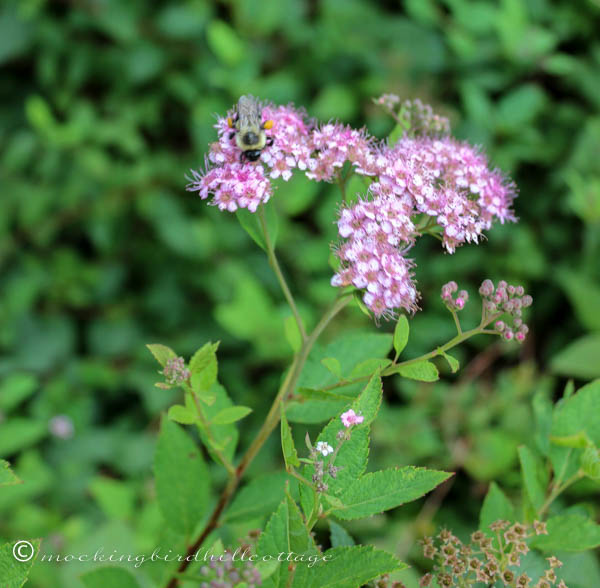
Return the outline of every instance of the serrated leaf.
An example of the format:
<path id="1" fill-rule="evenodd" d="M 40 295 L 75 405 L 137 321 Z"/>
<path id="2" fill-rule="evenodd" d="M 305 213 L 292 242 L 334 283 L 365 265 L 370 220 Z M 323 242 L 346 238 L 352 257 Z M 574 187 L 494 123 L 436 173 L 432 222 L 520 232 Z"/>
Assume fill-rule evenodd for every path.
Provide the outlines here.
<path id="1" fill-rule="evenodd" d="M 354 540 L 346 530 L 346 529 L 336 522 L 329 519 L 330 537 L 331 544 L 333 548 L 338 547 L 351 546 L 355 545 Z"/>
<path id="2" fill-rule="evenodd" d="M 460 367 L 460 362 L 455 358 L 449 354 L 445 352 L 440 350 L 440 355 L 442 355 L 447 362 L 450 368 L 452 373 L 456 373 Z"/>
<path id="3" fill-rule="evenodd" d="M 87 588 L 139 588 L 139 584 L 133 575 L 127 570 L 122 567 L 111 566 L 107 566 L 92 570 L 81 575 L 81 580 Z"/>
<path id="4" fill-rule="evenodd" d="M 511 522 L 515 521 L 514 506 L 495 482 L 491 482 L 480 512 L 479 529 L 486 533 L 492 535 L 489 527 L 494 521 L 501 520 L 506 520 Z"/>
<path id="5" fill-rule="evenodd" d="M 290 345 L 290 346 L 295 353 L 301 348 L 302 342 L 302 337 L 296 321 L 294 316 L 290 315 L 285 319 L 284 324 L 284 330 L 286 339 Z"/>
<path id="6" fill-rule="evenodd" d="M 390 373 L 396 373 L 403 377 L 419 381 L 428 382 L 438 381 L 439 377 L 439 373 L 436 366 L 431 361 L 422 360 L 417 362 L 406 365 L 399 365 L 393 368 Z"/>
<path id="7" fill-rule="evenodd" d="M 156 480 L 156 492 L 159 507 L 166 523 L 181 534 L 189 535 L 204 515 L 208 505 L 210 477 L 208 469 L 198 448 L 191 439 L 178 425 L 167 419 L 162 420 L 155 454 L 154 469 Z"/>
<path id="8" fill-rule="evenodd" d="M 317 549 L 313 539 L 307 530 L 298 507 L 287 492 L 285 498 L 271 517 L 260 537 L 257 546 L 257 555 L 262 556 L 273 556 L 282 552 L 286 554 L 292 552 L 298 555 L 317 555 Z M 287 563 L 285 562 L 280 565 L 271 578 L 273 585 L 282 588 L 288 586 L 289 571 Z M 299 568 L 305 568 L 305 565 L 299 565 Z"/>
<path id="9" fill-rule="evenodd" d="M 291 429 L 288 422 L 282 407 L 281 414 L 281 441 L 284 460 L 287 468 L 291 467 L 298 467 L 300 464 L 294 442 Z"/>
<path id="10" fill-rule="evenodd" d="M 224 409 L 219 412 L 212 418 L 211 423 L 217 425 L 222 425 L 234 423 L 246 417 L 252 410 L 251 408 L 243 406 L 235 406 Z"/>
<path id="11" fill-rule="evenodd" d="M 531 540 L 531 546 L 541 550 L 549 552 L 562 551 L 585 551 L 600 546 L 600 526 L 590 519 L 580 514 L 565 514 L 548 519 L 547 524 L 548 535 L 540 535 L 534 536 Z"/>
<path id="12" fill-rule="evenodd" d="M 10 485 L 21 484 L 22 482 L 14 473 L 10 468 L 10 464 L 6 461 L 0 459 L 0 486 L 8 486 Z"/>
<path id="13" fill-rule="evenodd" d="M 594 480 L 600 480 L 600 452 L 596 447 L 592 446 L 593 447 L 588 447 L 582 452 L 581 459 L 581 469 L 586 476 Z"/>
<path id="14" fill-rule="evenodd" d="M 167 346 L 160 344 L 147 344 L 146 346 L 150 351 L 161 366 L 164 367 L 169 359 L 172 359 L 177 357 L 176 353 L 172 349 Z"/>
<path id="15" fill-rule="evenodd" d="M 398 320 L 394 331 L 393 342 L 394 348 L 396 352 L 396 358 L 400 355 L 406 346 L 408 341 L 410 328 L 407 317 L 403 314 L 401 314 Z"/>
<path id="16" fill-rule="evenodd" d="M 519 458 L 521 466 L 521 473 L 525 490 L 531 504 L 537 512 L 545 502 L 546 490 L 549 480 L 548 472 L 541 458 L 526 446 L 520 446 L 518 449 Z"/>
<path id="17" fill-rule="evenodd" d="M 236 493 L 235 497 L 224 515 L 224 520 L 247 521 L 263 515 L 270 514 L 274 512 L 284 497 L 284 490 L 286 481 L 289 480 L 289 476 L 283 471 L 278 471 L 271 473 L 262 475 L 253 479 Z"/>
<path id="18" fill-rule="evenodd" d="M 331 357 L 326 357 L 321 360 L 321 364 L 337 378 L 338 380 L 341 379 L 341 365 L 338 359 Z"/>
<path id="19" fill-rule="evenodd" d="M 450 477 L 450 473 L 409 466 L 398 469 L 392 469 L 366 474 L 352 483 L 343 491 L 339 497 L 345 508 L 333 511 L 336 517 L 347 520 L 367 517 L 393 508 L 421 497 Z"/>
<path id="20" fill-rule="evenodd" d="M 199 420 L 197 412 L 195 410 L 191 410 L 187 407 L 182 405 L 174 405 L 169 408 L 167 413 L 167 417 L 171 420 L 178 423 L 188 425 L 194 424 Z"/>
<path id="21" fill-rule="evenodd" d="M 349 546 L 345 547 L 336 547 L 324 552 L 323 559 L 310 568 L 303 566 L 297 569 L 293 586 L 300 588 L 354 588 L 364 585 L 371 580 L 385 574 L 404 569 L 408 567 L 394 556 L 382 550 L 377 549 L 372 546 Z"/>
<path id="22" fill-rule="evenodd" d="M 191 375 L 192 386 L 196 392 L 200 392 L 209 389 L 216 381 L 218 370 L 218 366 L 216 354 L 219 344 L 209 342 L 194 353 L 189 363 L 189 368 Z"/>
<path id="23" fill-rule="evenodd" d="M 2 588 L 20 588 L 26 583 L 28 575 L 39 553 L 41 543 L 41 539 L 32 539 L 19 541 L 27 541 L 31 546 L 23 543 L 15 548 L 16 542 L 6 543 L 0 546 L 0 578 L 2 581 Z M 13 548 L 25 559 L 34 553 L 28 561 L 18 561 L 13 554 Z"/>
<path id="24" fill-rule="evenodd" d="M 369 376 L 386 368 L 392 363 L 390 359 L 384 358 L 371 358 L 362 362 L 355 367 L 350 374 L 350 379 L 359 378 Z"/>

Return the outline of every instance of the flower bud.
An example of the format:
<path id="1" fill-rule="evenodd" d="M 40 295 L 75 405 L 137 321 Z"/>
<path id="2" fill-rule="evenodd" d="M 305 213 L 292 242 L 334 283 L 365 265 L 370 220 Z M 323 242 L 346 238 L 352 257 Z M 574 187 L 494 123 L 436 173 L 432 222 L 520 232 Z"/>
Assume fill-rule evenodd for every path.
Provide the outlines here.
<path id="1" fill-rule="evenodd" d="M 503 321 L 499 320 L 497 322 L 496 320 L 495 326 L 494 324 L 496 330 L 500 332 L 502 332 L 505 328 L 505 324 Z"/>

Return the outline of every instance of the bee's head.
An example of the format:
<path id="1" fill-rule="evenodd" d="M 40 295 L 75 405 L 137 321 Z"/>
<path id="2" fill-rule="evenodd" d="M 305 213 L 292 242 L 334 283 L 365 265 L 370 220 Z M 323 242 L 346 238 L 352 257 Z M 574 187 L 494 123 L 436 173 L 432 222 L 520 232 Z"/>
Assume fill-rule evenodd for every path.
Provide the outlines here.
<path id="1" fill-rule="evenodd" d="M 249 132 L 244 133 L 242 137 L 242 140 L 245 145 L 252 146 L 256 145 L 259 141 L 259 137 L 256 133 L 252 131 L 247 131 Z"/>

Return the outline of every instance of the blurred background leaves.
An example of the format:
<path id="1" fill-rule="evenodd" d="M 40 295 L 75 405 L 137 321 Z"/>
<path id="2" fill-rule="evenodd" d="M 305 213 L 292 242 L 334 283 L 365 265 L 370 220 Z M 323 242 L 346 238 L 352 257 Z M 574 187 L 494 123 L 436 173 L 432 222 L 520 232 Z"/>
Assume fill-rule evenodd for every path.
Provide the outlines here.
<path id="1" fill-rule="evenodd" d="M 0 8 L 0 302 L 0 456 L 10 460 L 25 483 L 0 492 L 0 537 L 43 536 L 54 551 L 86 545 L 99 524 L 107 543 L 151 546 L 161 523 L 152 495 L 150 467 L 160 412 L 176 400 L 174 393 L 153 388 L 156 367 L 143 344 L 159 340 L 187 356 L 208 340 L 219 341 L 220 378 L 235 402 L 255 408 L 244 427 L 241 444 L 250 438 L 275 391 L 280 372 L 290 355 L 282 320 L 289 314 L 264 256 L 230 214 L 218 212 L 184 190 L 186 171 L 203 163 L 208 143 L 215 139 L 214 112 L 224 113 L 242 92 L 280 103 L 294 102 L 324 121 L 335 117 L 384 137 L 394 125 L 370 100 L 385 91 L 426 101 L 451 118 L 456 135 L 485 147 L 493 163 L 515 179 L 521 194 L 515 205 L 520 224 L 493 228 L 485 242 L 446 256 L 434 240 L 421 240 L 415 250 L 423 310 L 412 321 L 409 354 L 424 353 L 450 336 L 453 329 L 438 298 L 440 285 L 452 278 L 473 294 L 484 277 L 522 283 L 535 299 L 527 320 L 533 331 L 521 351 L 476 340 L 458 351 L 466 374 L 433 386 L 396 381 L 385 385 L 389 406 L 374 429 L 376 462 L 424 463 L 435 467 L 464 468 L 439 517 L 458 529 L 476 525 L 478 508 L 465 504 L 463 490 L 480 499 L 489 479 L 501 477 L 505 486 L 518 485 L 516 446 L 529 438 L 530 401 L 535 391 L 552 398 L 568 378 L 600 377 L 600 42 L 600 6 L 597 1 L 443 0 L 264 0 L 231 1 L 6 0 Z M 338 199 L 335 186 L 313 184 L 300 177 L 279 185 L 273 203 L 280 216 L 278 252 L 308 324 L 333 297 L 328 260 Z M 362 523 L 354 531 L 365 541 L 378 539 L 393 551 L 413 513 L 410 508 Z M 81 586 L 74 566 L 47 567 L 32 575 L 34 586 Z M 271 440 L 252 469 L 266 471 L 281 463 L 277 440 Z M 352 311 L 336 329 L 378 329 L 359 312 Z M 60 436 L 49 424 L 55 415 L 66 415 L 74 425 L 71 435 Z M 398 440 L 399 422 L 412 432 Z M 475 322 L 476 307 L 464 313 Z"/>

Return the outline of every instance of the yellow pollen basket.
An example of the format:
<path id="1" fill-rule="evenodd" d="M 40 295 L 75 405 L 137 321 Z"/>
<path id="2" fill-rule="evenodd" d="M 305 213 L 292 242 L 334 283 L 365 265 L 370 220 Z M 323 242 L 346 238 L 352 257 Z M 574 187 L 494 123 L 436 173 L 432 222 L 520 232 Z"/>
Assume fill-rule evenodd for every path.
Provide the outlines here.
<path id="1" fill-rule="evenodd" d="M 227 123 L 229 128 L 233 128 L 234 126 L 233 121 L 231 117 L 228 117 L 227 119 Z"/>
<path id="2" fill-rule="evenodd" d="M 274 125 L 274 121 L 272 120 L 268 120 L 263 124 L 263 128 L 267 130 L 271 129 Z"/>

